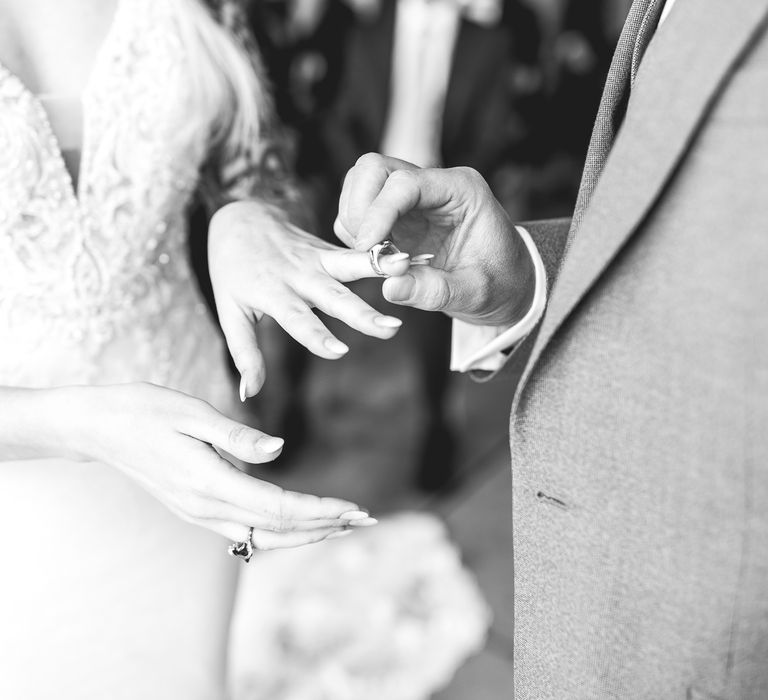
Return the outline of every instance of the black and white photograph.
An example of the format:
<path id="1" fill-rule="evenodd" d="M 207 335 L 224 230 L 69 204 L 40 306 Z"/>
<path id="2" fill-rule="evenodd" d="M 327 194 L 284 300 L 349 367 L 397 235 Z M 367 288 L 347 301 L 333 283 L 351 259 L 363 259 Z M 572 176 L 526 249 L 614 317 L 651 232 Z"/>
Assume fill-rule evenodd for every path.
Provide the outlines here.
<path id="1" fill-rule="evenodd" d="M 0 0 L 0 700 L 768 700 L 768 0 Z"/>

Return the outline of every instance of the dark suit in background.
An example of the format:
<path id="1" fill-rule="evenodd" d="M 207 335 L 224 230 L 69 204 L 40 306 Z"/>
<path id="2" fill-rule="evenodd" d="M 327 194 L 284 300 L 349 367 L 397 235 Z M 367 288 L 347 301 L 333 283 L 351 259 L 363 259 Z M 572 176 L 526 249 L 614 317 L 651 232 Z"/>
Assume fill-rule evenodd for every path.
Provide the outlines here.
<path id="1" fill-rule="evenodd" d="M 494 26 L 483 26 L 461 18 L 454 50 L 442 121 L 441 162 L 446 167 L 471 166 L 490 178 L 497 167 L 508 159 L 526 136 L 525 119 L 517 113 L 511 70 L 519 60 L 534 65 L 538 57 L 538 24 L 534 13 L 514 1 L 505 6 L 504 21 Z M 339 94 L 326 126 L 326 138 L 331 167 L 339 186 L 344 175 L 364 153 L 381 149 L 388 118 L 392 88 L 397 2 L 384 2 L 378 15 L 370 21 L 361 20 L 351 32 L 347 47 L 346 69 L 339 90 Z M 404 334 L 409 337 L 415 348 L 428 409 L 429 421 L 422 446 L 418 482 L 424 489 L 431 490 L 443 486 L 450 480 L 455 452 L 453 439 L 445 418 L 444 403 L 449 373 L 450 323 L 446 317 L 408 309 Z"/>

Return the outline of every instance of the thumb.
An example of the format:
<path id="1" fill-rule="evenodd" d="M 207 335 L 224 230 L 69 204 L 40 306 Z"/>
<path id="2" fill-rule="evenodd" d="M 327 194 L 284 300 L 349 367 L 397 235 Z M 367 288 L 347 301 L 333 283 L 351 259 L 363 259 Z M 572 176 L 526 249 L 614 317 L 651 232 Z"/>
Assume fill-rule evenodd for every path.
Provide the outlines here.
<path id="1" fill-rule="evenodd" d="M 425 267 L 417 269 L 412 268 L 410 272 L 402 276 L 388 278 L 383 285 L 383 295 L 389 301 L 396 304 L 415 307 L 423 310 L 434 311 L 456 311 L 452 308 L 455 299 L 461 295 L 459 281 L 454 274 L 436 268 Z"/>
<path id="2" fill-rule="evenodd" d="M 256 322 L 253 315 L 238 307 L 234 306 L 227 309 L 219 309 L 219 320 L 232 358 L 241 377 L 240 392 L 241 401 L 258 393 L 264 384 L 266 373 L 264 358 L 259 346 L 256 331 Z"/>

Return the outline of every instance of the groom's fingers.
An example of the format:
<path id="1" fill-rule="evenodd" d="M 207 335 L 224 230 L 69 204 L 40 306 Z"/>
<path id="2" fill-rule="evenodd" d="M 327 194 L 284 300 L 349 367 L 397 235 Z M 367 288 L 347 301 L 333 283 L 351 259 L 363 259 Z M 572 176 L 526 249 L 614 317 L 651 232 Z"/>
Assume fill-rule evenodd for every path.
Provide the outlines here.
<path id="1" fill-rule="evenodd" d="M 445 235 L 450 235 L 458 223 L 481 202 L 488 189 L 484 179 L 474 169 L 461 167 L 449 169 L 434 169 L 398 170 L 390 174 L 377 196 L 367 207 L 364 216 L 355 233 L 355 249 L 364 250 L 389 237 L 398 220 L 413 210 L 438 215 Z"/>
<path id="2" fill-rule="evenodd" d="M 386 280 L 383 286 L 384 297 L 390 302 L 429 311 L 439 311 L 456 313 L 465 312 L 473 306 L 473 296 L 476 292 L 467 276 L 454 272 L 450 273 L 440 269 L 428 267 L 413 268 L 409 273 L 399 277 L 393 277 Z"/>
<path id="3" fill-rule="evenodd" d="M 229 305 L 223 308 L 219 306 L 218 310 L 220 324 L 233 361 L 241 377 L 240 399 L 252 396 L 258 393 L 263 385 L 266 375 L 264 358 L 259 348 L 256 334 L 255 321 L 253 315 L 234 305 Z"/>
<path id="4" fill-rule="evenodd" d="M 417 166 L 406 161 L 373 153 L 369 153 L 360 157 L 345 178 L 340 199 L 339 212 L 334 228 L 336 234 L 347 246 L 361 248 L 355 244 L 358 234 L 358 230 L 370 205 L 377 198 L 392 172 L 418 170 Z"/>

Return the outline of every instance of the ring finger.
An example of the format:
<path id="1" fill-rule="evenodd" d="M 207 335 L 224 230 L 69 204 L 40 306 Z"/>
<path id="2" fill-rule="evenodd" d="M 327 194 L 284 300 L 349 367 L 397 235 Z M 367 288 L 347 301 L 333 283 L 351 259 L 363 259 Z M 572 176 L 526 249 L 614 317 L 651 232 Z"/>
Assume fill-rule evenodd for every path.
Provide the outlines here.
<path id="1" fill-rule="evenodd" d="M 254 528 L 251 540 L 254 550 L 265 551 L 284 548 L 294 548 L 309 544 L 320 542 L 339 532 L 354 532 L 350 530 L 340 530 L 336 528 L 322 529 L 300 532 L 292 532 L 278 533 Z M 224 521 L 200 521 L 199 524 L 221 534 L 233 543 L 246 541 L 249 535 L 250 528 L 241 524 Z"/>

